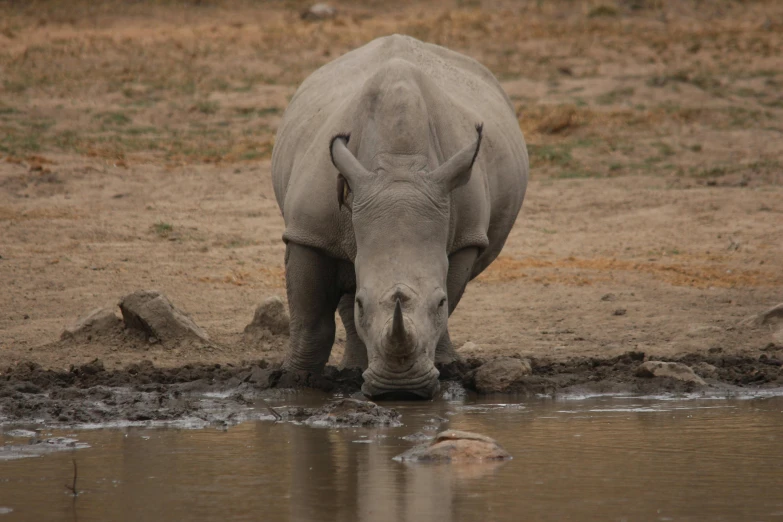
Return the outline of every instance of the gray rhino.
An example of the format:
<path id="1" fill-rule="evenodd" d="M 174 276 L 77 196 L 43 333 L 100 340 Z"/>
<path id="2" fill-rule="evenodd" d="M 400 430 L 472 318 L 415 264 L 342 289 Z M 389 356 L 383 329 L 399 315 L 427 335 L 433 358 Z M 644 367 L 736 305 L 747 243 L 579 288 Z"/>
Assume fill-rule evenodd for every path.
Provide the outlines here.
<path id="1" fill-rule="evenodd" d="M 456 359 L 446 326 L 469 281 L 479 275 L 499 254 L 521 208 L 527 184 L 528 154 L 511 102 L 493 75 L 475 60 L 442 47 L 395 34 L 375 40 L 318 69 L 300 85 L 282 119 L 271 159 L 275 196 L 284 216 L 285 268 L 290 317 L 290 345 L 283 368 L 321 373 L 329 357 L 335 337 L 335 313 L 338 309 L 348 335 L 342 366 L 364 368 L 362 392 L 369 397 L 396 396 L 432 397 L 439 387 L 436 364 Z"/>

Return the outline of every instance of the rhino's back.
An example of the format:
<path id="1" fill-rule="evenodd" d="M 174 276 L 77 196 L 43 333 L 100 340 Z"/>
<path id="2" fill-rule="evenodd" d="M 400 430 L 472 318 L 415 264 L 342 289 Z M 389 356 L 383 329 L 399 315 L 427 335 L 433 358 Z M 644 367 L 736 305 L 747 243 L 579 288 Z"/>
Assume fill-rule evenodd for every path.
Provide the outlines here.
<path id="1" fill-rule="evenodd" d="M 305 80 L 294 95 L 279 127 L 272 159 L 272 173 L 276 197 L 286 222 L 285 238 L 324 250 L 335 256 L 351 260 L 356 251 L 349 216 L 338 208 L 335 189 L 336 175 L 329 158 L 328 143 L 333 134 L 353 131 L 362 124 L 354 109 L 367 81 L 393 61 L 403 60 L 422 73 L 431 89 L 439 90 L 433 98 L 439 106 L 432 111 L 437 121 L 430 122 L 444 137 L 441 142 L 443 156 L 449 157 L 475 138 L 473 123 L 485 123 L 485 139 L 470 184 L 456 191 L 453 205 L 460 220 L 453 250 L 474 240 L 489 248 L 478 272 L 497 255 L 519 211 L 525 191 L 527 172 L 527 153 L 511 103 L 494 76 L 483 66 L 471 58 L 432 44 L 427 44 L 406 36 L 394 35 L 375 40 L 323 66 Z"/>

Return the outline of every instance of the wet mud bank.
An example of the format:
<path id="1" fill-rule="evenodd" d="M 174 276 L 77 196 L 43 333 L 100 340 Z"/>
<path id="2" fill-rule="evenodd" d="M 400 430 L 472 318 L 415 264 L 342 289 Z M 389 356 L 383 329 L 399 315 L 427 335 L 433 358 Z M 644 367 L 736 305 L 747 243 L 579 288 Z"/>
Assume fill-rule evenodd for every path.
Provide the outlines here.
<path id="1" fill-rule="evenodd" d="M 192 364 L 174 368 L 159 368 L 147 361 L 118 370 L 107 370 L 99 359 L 94 361 L 65 371 L 46 369 L 30 361 L 6 368 L 0 375 L 0 425 L 40 424 L 49 426 L 174 425 L 185 427 L 201 427 L 209 425 L 231 425 L 254 419 L 301 421 L 313 425 L 326 425 L 337 417 L 342 419 L 336 424 L 383 425 L 396 421 L 396 417 L 350 404 L 338 407 L 336 411 L 281 407 L 271 408 L 263 399 L 285 399 L 284 389 L 315 389 L 331 395 L 361 399 L 362 372 L 328 367 L 322 375 L 285 372 L 263 360 L 244 365 Z M 772 345 L 758 357 L 719 354 L 690 354 L 681 358 L 648 360 L 642 352 L 630 352 L 615 358 L 586 358 L 558 361 L 504 357 L 485 360 L 473 358 L 440 367 L 442 383 L 438 398 L 446 400 L 462 399 L 469 394 L 504 394 L 530 397 L 585 393 L 716 393 L 739 394 L 783 387 L 783 346 Z"/>

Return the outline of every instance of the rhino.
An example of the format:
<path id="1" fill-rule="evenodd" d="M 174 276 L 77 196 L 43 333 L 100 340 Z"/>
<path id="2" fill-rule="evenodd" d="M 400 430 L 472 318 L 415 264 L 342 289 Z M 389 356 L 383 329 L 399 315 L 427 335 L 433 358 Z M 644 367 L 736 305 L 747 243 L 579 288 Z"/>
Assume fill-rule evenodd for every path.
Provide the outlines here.
<path id="1" fill-rule="evenodd" d="M 271 165 L 275 196 L 284 218 L 285 272 L 290 318 L 290 343 L 282 367 L 288 371 L 322 372 L 330 356 L 336 333 L 335 315 L 338 310 L 347 335 L 342 367 L 363 369 L 362 393 L 371 398 L 430 398 L 438 391 L 438 364 L 457 360 L 448 331 L 448 318 L 456 308 L 469 281 L 478 276 L 498 256 L 519 213 L 526 191 L 529 163 L 525 142 L 510 99 L 489 70 L 468 56 L 406 36 L 394 35 L 376 39 L 319 68 L 301 83 L 284 114 L 276 136 Z"/>

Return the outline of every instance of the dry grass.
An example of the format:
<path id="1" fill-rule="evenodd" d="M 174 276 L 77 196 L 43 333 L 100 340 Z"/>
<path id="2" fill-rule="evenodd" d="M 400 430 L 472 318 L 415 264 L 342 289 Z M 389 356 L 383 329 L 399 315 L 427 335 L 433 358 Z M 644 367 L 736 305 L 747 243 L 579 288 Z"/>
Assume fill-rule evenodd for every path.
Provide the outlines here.
<path id="1" fill-rule="evenodd" d="M 574 141 L 592 143 L 565 163 L 532 154 L 535 175 L 580 177 L 640 172 L 689 174 L 694 161 L 703 169 L 726 163 L 731 155 L 696 158 L 688 153 L 657 162 L 653 141 L 685 127 L 726 133 L 755 126 L 761 134 L 781 132 L 780 61 L 782 7 L 774 2 L 644 2 L 595 4 L 588 2 L 404 2 L 391 8 L 380 4 L 341 3 L 338 18 L 313 24 L 298 17 L 305 2 L 262 4 L 230 0 L 181 3 L 162 1 L 116 2 L 43 2 L 3 4 L 0 26 L 0 63 L 4 74 L 0 107 L 0 152 L 12 158 L 58 151 L 105 158 L 114 161 L 182 163 L 255 161 L 270 155 L 279 118 L 295 88 L 313 70 L 345 52 L 384 34 L 403 33 L 459 50 L 479 59 L 504 82 L 518 108 L 521 126 L 532 147 L 569 148 Z M 761 149 L 753 154 L 776 164 L 780 159 Z"/>
<path id="2" fill-rule="evenodd" d="M 581 286 L 587 285 L 600 281 L 610 281 L 610 274 L 626 271 L 645 274 L 675 286 L 686 286 L 699 288 L 774 287 L 783 285 L 783 274 L 774 267 L 765 270 L 755 269 L 739 269 L 732 263 L 719 264 L 714 262 L 708 263 L 691 260 L 675 263 L 663 261 L 641 261 L 616 258 L 593 258 L 587 259 L 572 257 L 552 260 L 538 259 L 516 259 L 508 257 L 499 257 L 480 278 L 482 282 L 495 283 L 528 278 L 534 282 L 556 282 L 562 284 Z M 535 269 L 547 268 L 543 276 Z"/>

